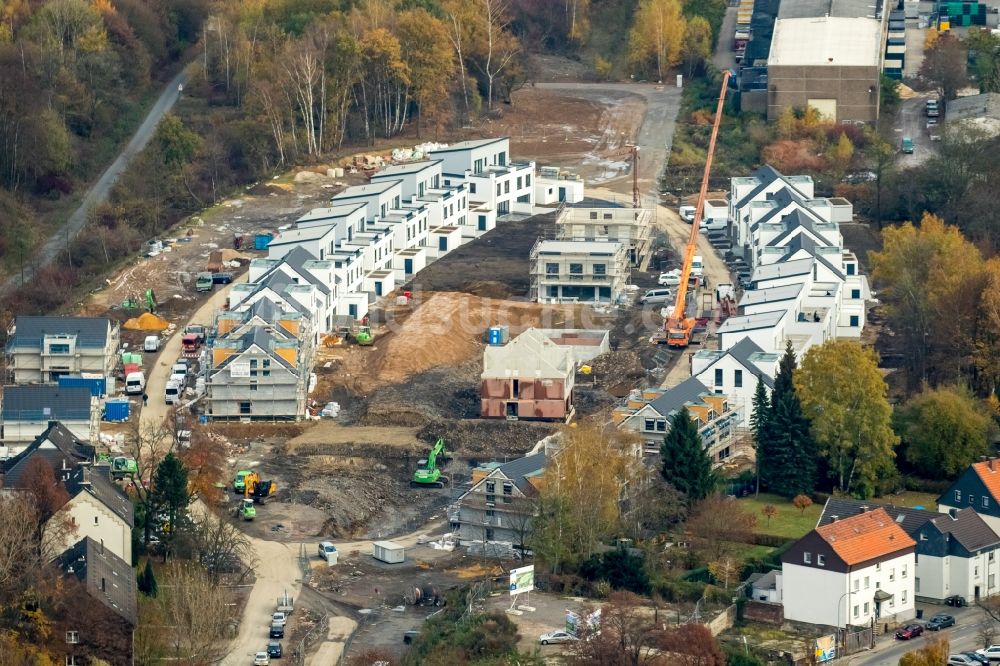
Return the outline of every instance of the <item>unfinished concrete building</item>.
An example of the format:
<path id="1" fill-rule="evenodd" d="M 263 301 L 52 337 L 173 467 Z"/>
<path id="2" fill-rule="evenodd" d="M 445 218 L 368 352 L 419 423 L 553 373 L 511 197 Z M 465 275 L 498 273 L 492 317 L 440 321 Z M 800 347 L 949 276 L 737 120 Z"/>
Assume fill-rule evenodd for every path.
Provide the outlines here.
<path id="1" fill-rule="evenodd" d="M 529 329 L 503 346 L 488 346 L 484 353 L 484 367 L 481 377 L 481 414 L 482 418 L 532 419 L 568 421 L 574 413 L 573 402 L 575 367 L 572 349 L 557 344 L 544 334 L 534 329 Z"/>
<path id="2" fill-rule="evenodd" d="M 630 264 L 634 267 L 642 266 L 648 258 L 651 250 L 651 244 L 653 213 L 651 209 L 641 208 L 627 208 L 609 203 L 604 207 L 588 207 L 566 206 L 556 218 L 557 238 L 561 240 L 580 241 L 601 241 L 620 242 L 625 246 Z"/>
<path id="3" fill-rule="evenodd" d="M 530 256 L 530 299 L 545 303 L 578 303 L 612 304 L 620 302 L 624 295 L 630 272 L 627 247 L 621 242 L 548 240 L 539 239 L 532 248 Z"/>

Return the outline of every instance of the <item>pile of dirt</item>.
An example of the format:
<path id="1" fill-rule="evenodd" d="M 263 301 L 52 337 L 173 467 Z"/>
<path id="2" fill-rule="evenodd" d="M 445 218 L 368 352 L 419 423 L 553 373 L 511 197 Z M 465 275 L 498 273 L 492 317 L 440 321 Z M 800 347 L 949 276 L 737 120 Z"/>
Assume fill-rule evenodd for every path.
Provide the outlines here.
<path id="1" fill-rule="evenodd" d="M 470 420 L 456 421 L 436 420 L 430 422 L 417 433 L 418 437 L 427 441 L 435 441 L 439 436 L 445 439 L 448 450 L 472 462 L 510 459 L 524 455 L 528 451 L 540 440 L 553 433 L 560 427 L 559 423 L 494 420 Z"/>
<path id="2" fill-rule="evenodd" d="M 506 299 L 511 297 L 510 290 L 507 285 L 499 282 L 487 280 L 469 283 L 466 290 L 471 294 L 485 298 L 502 299 Z"/>
<path id="3" fill-rule="evenodd" d="M 147 312 L 136 318 L 130 319 L 123 324 L 124 328 L 132 330 L 149 331 L 161 331 L 166 330 L 169 326 L 169 322 L 151 313 Z"/>
<path id="4" fill-rule="evenodd" d="M 404 426 L 421 427 L 436 418 L 475 418 L 479 416 L 479 378 L 482 368 L 481 356 L 475 356 L 454 367 L 439 367 L 414 375 L 404 382 L 379 388 L 368 398 L 366 411 L 359 421 L 366 426 Z"/>
<path id="5" fill-rule="evenodd" d="M 639 354 L 633 351 L 610 351 L 596 357 L 588 364 L 591 368 L 592 374 L 598 378 L 615 376 L 624 379 L 638 379 L 644 376 L 646 372 Z"/>

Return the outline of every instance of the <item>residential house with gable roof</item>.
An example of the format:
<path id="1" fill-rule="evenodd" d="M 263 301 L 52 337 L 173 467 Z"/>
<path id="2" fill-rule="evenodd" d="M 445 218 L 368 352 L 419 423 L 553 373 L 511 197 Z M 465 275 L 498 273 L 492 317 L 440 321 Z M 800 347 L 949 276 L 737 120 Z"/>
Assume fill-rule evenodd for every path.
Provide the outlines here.
<path id="1" fill-rule="evenodd" d="M 753 396 L 756 390 L 757 378 L 760 377 L 769 393 L 773 388 L 778 366 L 780 355 L 774 351 L 765 351 L 749 337 L 745 337 L 738 342 L 725 350 L 699 350 L 691 358 L 691 372 L 710 392 L 725 395 L 732 411 L 738 415 L 738 427 L 746 427 L 752 414 Z"/>
<path id="2" fill-rule="evenodd" d="M 814 194 L 814 184 L 811 176 L 785 176 L 769 165 L 764 165 L 753 171 L 750 176 L 732 178 L 730 184 L 729 207 L 729 217 L 734 238 L 734 246 L 749 249 L 751 241 L 750 228 L 752 223 L 750 209 L 754 202 L 764 201 L 773 197 L 775 193 L 784 188 L 791 188 L 800 196 L 811 200 Z"/>
<path id="3" fill-rule="evenodd" d="M 132 501 L 113 483 L 108 466 L 80 466 L 73 470 L 63 483 L 70 497 L 66 504 L 51 517 L 44 527 L 46 543 L 51 544 L 53 552 L 61 552 L 86 537 L 94 540 L 128 563 L 132 563 L 132 529 L 134 525 L 134 515 Z"/>
<path id="4" fill-rule="evenodd" d="M 25 474 L 31 467 L 32 461 L 39 459 L 43 460 L 51 467 L 57 478 L 64 480 L 79 467 L 92 465 L 95 461 L 96 452 L 95 447 L 79 439 L 67 428 L 58 421 L 52 421 L 47 428 L 34 439 L 22 452 L 0 464 L 3 487 L 19 487 Z"/>
<path id="5" fill-rule="evenodd" d="M 691 377 L 671 388 L 636 390 L 612 414 L 612 420 L 618 428 L 636 433 L 643 441 L 645 454 L 658 454 L 664 438 L 669 431 L 671 420 L 677 412 L 686 407 L 697 426 L 707 453 L 714 462 L 721 462 L 731 455 L 730 447 L 737 427 L 742 421 L 742 417 L 731 405 L 727 396 L 711 391 L 696 377 Z"/>
<path id="6" fill-rule="evenodd" d="M 555 342 L 548 336 L 530 327 L 504 346 L 488 346 L 484 352 L 484 365 L 480 382 L 481 416 L 487 418 L 567 420 L 574 414 L 573 404 L 576 367 L 572 350 Z"/>
<path id="7" fill-rule="evenodd" d="M 902 623 L 915 617 L 915 597 L 916 543 L 882 507 L 818 527 L 797 541 L 782 554 L 781 595 L 785 619 L 830 627 L 869 626 L 871 622 Z"/>
<path id="8" fill-rule="evenodd" d="M 113 386 L 120 342 L 120 326 L 110 319 L 66 316 L 31 316 L 21 315 L 16 317 L 13 327 L 9 330 L 5 351 L 6 380 L 16 384 L 56 383 L 60 376 L 86 373 L 104 376 L 109 387 Z"/>
<path id="9" fill-rule="evenodd" d="M 547 459 L 545 452 L 539 452 L 505 463 L 488 463 L 473 470 L 471 488 L 462 495 L 458 502 L 457 530 L 460 546 L 476 542 L 510 542 L 514 548 L 523 549 L 531 532 L 531 522 L 537 512 L 537 499 Z"/>
<path id="10" fill-rule="evenodd" d="M 886 512 L 916 541 L 914 585 L 914 592 L 919 600 L 942 604 L 949 596 L 960 595 L 970 602 L 1000 593 L 1000 537 L 973 508 L 952 509 L 946 514 L 913 508 L 882 505 Z M 827 501 L 817 524 L 822 526 L 859 514 L 878 505 L 870 501 L 831 496 Z"/>
<path id="11" fill-rule="evenodd" d="M 1000 533 L 1000 459 L 992 458 L 971 464 L 938 498 L 938 511 L 947 514 L 951 509 L 973 508 L 995 532 Z"/>
<path id="12" fill-rule="evenodd" d="M 4 445 L 16 447 L 32 441 L 47 429 L 51 421 L 57 420 L 76 437 L 83 441 L 96 441 L 99 433 L 100 407 L 98 399 L 85 387 L 72 387 L 48 384 L 44 385 L 16 385 L 3 387 L 1 417 Z"/>

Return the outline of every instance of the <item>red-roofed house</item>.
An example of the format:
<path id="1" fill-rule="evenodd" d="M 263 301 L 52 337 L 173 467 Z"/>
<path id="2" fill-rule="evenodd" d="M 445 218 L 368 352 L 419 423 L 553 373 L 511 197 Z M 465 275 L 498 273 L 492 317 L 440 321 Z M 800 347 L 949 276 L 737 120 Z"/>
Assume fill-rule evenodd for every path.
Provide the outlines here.
<path id="1" fill-rule="evenodd" d="M 938 498 L 938 510 L 942 513 L 949 513 L 950 509 L 973 508 L 993 530 L 1000 535 L 1000 459 L 991 459 L 986 461 L 974 463 Z"/>
<path id="2" fill-rule="evenodd" d="M 882 507 L 818 527 L 797 542 L 783 554 L 781 579 L 778 586 L 786 620 L 836 627 L 847 625 L 866 626 L 872 621 L 888 623 L 904 622 L 914 617 L 915 542 Z"/>

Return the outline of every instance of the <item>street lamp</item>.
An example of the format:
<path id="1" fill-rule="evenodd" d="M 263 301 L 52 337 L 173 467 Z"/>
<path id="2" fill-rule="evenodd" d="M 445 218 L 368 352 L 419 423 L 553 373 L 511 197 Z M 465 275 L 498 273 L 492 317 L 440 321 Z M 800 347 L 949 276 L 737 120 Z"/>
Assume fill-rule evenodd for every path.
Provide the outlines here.
<path id="1" fill-rule="evenodd" d="M 837 622 L 837 627 L 840 631 L 840 614 L 839 616 L 840 609 L 840 605 L 844 598 L 850 596 L 855 592 L 849 590 L 842 595 L 838 601 L 838 606 L 837 615 L 838 613 Z M 844 627 L 844 632 L 846 635 L 846 629 L 847 621 L 845 618 Z M 843 633 L 841 637 L 841 642 L 844 642 Z"/>

